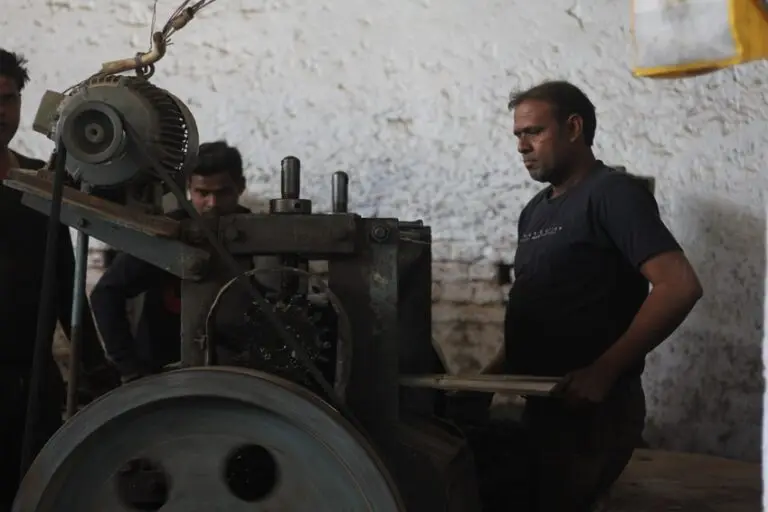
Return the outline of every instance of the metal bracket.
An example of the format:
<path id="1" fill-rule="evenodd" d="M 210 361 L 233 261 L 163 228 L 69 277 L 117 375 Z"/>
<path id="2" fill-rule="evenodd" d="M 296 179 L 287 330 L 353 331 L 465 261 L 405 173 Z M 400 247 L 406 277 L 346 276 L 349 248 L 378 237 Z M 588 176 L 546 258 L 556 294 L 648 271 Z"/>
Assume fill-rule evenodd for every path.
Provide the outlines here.
<path id="1" fill-rule="evenodd" d="M 182 279 L 195 281 L 202 279 L 211 255 L 201 248 L 190 246 L 174 238 L 179 231 L 179 222 L 164 217 L 142 216 L 127 209 L 89 195 L 70 187 L 65 187 L 61 209 L 61 222 L 109 245 L 158 267 Z M 4 184 L 23 193 L 22 204 L 46 215 L 51 212 L 51 182 L 43 177 L 30 175 L 14 169 Z"/>

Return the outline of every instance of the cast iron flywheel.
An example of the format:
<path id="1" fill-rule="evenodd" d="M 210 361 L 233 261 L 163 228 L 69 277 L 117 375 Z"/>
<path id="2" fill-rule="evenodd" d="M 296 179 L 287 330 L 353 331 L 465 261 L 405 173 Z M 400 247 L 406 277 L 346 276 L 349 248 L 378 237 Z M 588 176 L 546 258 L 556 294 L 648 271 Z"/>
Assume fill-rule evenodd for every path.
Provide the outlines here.
<path id="1" fill-rule="evenodd" d="M 367 441 L 332 407 L 302 387 L 268 374 L 237 368 L 211 367 L 186 369 L 147 378 L 119 388 L 88 406 L 64 425 L 45 446 L 25 476 L 14 504 L 13 512 L 236 512 L 257 511 L 400 512 L 404 510 L 391 478 Z"/>

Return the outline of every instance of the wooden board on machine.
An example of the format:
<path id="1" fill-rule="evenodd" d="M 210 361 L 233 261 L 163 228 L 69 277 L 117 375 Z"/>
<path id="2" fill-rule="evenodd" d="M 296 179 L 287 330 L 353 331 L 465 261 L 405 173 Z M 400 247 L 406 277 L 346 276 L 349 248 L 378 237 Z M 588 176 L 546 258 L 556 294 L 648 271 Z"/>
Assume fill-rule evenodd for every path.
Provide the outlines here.
<path id="1" fill-rule="evenodd" d="M 416 375 L 400 376 L 400 386 L 437 389 L 448 391 L 462 391 L 496 393 L 511 395 L 526 395 L 545 396 L 551 393 L 559 379 L 555 377 L 538 377 L 519 375 L 459 375 L 436 374 L 432 375 Z"/>

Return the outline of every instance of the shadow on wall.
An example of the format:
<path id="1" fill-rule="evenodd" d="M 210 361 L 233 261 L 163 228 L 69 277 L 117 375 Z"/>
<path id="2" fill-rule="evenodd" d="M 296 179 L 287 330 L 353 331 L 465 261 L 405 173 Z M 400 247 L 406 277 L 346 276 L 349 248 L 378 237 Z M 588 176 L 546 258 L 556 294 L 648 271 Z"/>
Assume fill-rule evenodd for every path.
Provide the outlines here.
<path id="1" fill-rule="evenodd" d="M 648 418 L 646 438 L 650 445 L 671 449 L 707 453 L 753 461 L 760 461 L 763 389 L 762 344 L 764 327 L 766 218 L 763 213 L 752 212 L 732 202 L 710 200 L 702 201 L 700 197 L 686 201 L 685 211 L 676 211 L 671 227 L 677 233 L 701 279 L 706 294 L 675 336 L 649 356 L 645 384 L 648 401 Z"/>

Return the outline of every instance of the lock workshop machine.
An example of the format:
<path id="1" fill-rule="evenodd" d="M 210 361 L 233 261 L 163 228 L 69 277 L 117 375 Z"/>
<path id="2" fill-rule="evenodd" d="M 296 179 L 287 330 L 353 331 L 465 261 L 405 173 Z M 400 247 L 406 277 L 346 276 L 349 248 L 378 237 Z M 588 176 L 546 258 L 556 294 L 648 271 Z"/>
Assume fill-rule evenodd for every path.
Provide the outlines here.
<path id="1" fill-rule="evenodd" d="M 472 453 L 461 431 L 439 418 L 445 379 L 406 382 L 405 376 L 445 373 L 431 338 L 431 231 L 421 221 L 407 222 L 392 218 L 365 218 L 348 211 L 348 175 L 337 171 L 331 181 L 333 213 L 317 214 L 300 192 L 300 160 L 287 156 L 281 163 L 281 197 L 270 201 L 270 213 L 202 218 L 185 198 L 185 171 L 195 166 L 199 135 L 192 114 L 176 96 L 150 83 L 155 63 L 164 55 L 169 35 L 185 25 L 196 11 L 181 8 L 155 37 L 151 52 L 103 65 L 102 71 L 62 93 L 45 93 L 33 126 L 57 144 L 48 170 L 12 170 L 4 185 L 22 191 L 25 205 L 51 216 L 41 308 L 41 322 L 53 322 L 51 306 L 56 227 L 60 222 L 78 230 L 74 318 L 82 312 L 88 236 L 162 268 L 181 279 L 181 368 L 123 385 L 76 413 L 79 338 L 73 335 L 66 422 L 29 465 L 12 509 L 16 512 L 226 511 L 475 512 L 481 508 Z M 27 430 L 34 429 L 44 359 L 50 356 L 50 340 L 37 339 Z M 188 220 L 175 221 L 163 215 L 163 197 L 170 193 L 189 214 Z M 327 262 L 327 278 L 320 279 L 308 270 L 310 261 Z"/>

